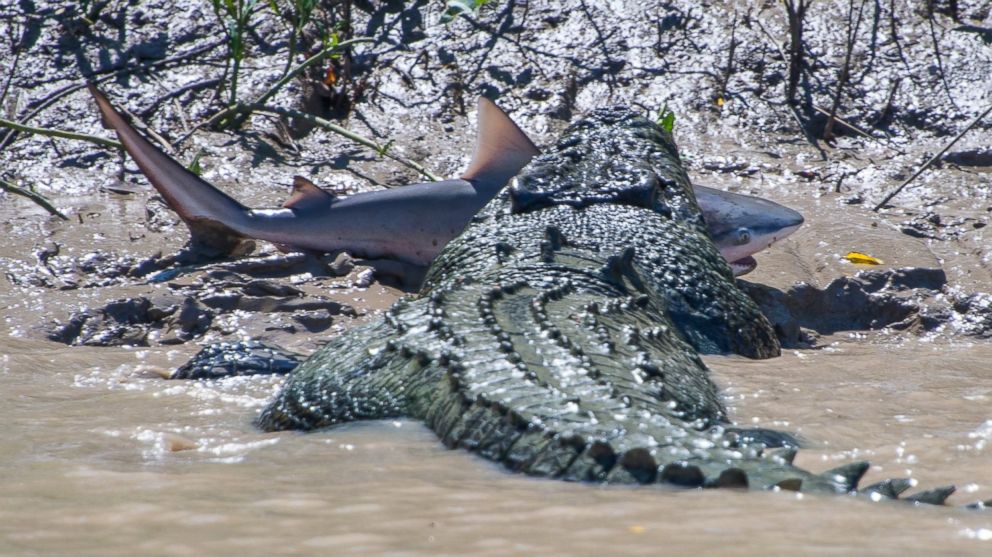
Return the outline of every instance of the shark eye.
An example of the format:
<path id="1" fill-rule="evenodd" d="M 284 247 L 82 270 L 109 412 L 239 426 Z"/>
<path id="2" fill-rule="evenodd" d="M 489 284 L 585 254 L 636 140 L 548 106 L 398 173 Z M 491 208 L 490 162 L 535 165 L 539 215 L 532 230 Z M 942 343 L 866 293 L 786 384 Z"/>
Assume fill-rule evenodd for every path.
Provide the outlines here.
<path id="1" fill-rule="evenodd" d="M 746 228 L 739 228 L 736 233 L 736 238 L 735 245 L 743 245 L 749 243 L 751 240 L 751 236 L 750 231 Z"/>

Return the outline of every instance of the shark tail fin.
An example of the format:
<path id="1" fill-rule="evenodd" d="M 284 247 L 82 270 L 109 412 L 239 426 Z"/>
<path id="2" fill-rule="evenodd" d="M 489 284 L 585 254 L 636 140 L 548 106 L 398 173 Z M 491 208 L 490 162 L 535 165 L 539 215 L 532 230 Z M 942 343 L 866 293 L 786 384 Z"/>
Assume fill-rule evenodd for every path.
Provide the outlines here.
<path id="1" fill-rule="evenodd" d="M 104 126 L 115 131 L 125 149 L 152 185 L 186 224 L 191 233 L 191 246 L 196 250 L 212 256 L 235 253 L 240 250 L 243 237 L 231 227 L 246 218 L 247 208 L 195 174 L 161 150 L 138 132 L 95 85 L 91 83 L 87 85 L 98 106 Z"/>
<path id="2" fill-rule="evenodd" d="M 469 167 L 460 178 L 467 180 L 480 180 L 497 184 L 501 187 L 514 176 L 535 156 L 540 152 L 534 144 L 503 110 L 488 98 L 480 97 L 478 104 L 478 133 L 475 151 Z"/>
<path id="3" fill-rule="evenodd" d="M 289 199 L 282 204 L 284 208 L 302 211 L 307 211 L 317 209 L 325 209 L 337 199 L 335 195 L 321 188 L 303 176 L 294 176 L 293 187 L 293 192 Z"/>

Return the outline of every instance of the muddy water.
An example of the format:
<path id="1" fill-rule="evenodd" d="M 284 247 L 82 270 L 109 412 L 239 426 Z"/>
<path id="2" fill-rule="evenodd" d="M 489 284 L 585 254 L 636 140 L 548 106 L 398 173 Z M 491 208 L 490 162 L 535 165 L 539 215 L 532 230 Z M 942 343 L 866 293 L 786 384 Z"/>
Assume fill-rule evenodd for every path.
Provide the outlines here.
<path id="1" fill-rule="evenodd" d="M 278 378 L 231 379 L 213 382 L 166 382 L 154 373 L 183 363 L 198 347 L 110 348 L 68 347 L 41 339 L 35 328 L 42 317 L 61 317 L 80 305 L 143 292 L 142 285 L 62 291 L 20 289 L 0 279 L 0 453 L 0 555 L 245 555 L 249 554 L 518 555 L 786 554 L 987 555 L 992 551 L 992 515 L 947 508 L 920 509 L 848 498 L 730 491 L 678 491 L 661 488 L 608 488 L 528 478 L 510 474 L 465 452 L 444 450 L 431 431 L 413 421 L 363 423 L 309 434 L 258 432 L 250 421 L 279 387 Z M 957 483 L 956 504 L 992 497 L 992 344 L 877 333 L 820 338 L 820 350 L 787 351 L 781 358 L 760 362 L 718 357 L 707 358 L 737 421 L 798 432 L 811 446 L 800 453 L 798 464 L 821 471 L 852 460 L 871 459 L 870 479 L 911 475 L 925 488 Z M 106 202 L 93 206 L 101 224 L 58 225 L 25 211 L 0 210 L 12 223 L 2 255 L 27 261 L 38 238 L 52 238 L 78 254 L 93 244 L 137 253 L 170 243 L 150 233 L 134 244 L 124 230 L 143 218 Z M 782 271 L 769 256 L 758 280 L 773 281 Z"/>
<path id="2" fill-rule="evenodd" d="M 271 378 L 171 383 L 143 375 L 142 368 L 173 365 L 180 355 L 164 350 L 57 348 L 47 342 L 7 339 L 0 369 L 0 455 L 0 553 L 121 555 L 350 554 L 429 555 L 595 554 L 648 555 L 663 551 L 735 554 L 988 554 L 992 543 L 992 516 L 944 508 L 918 509 L 846 498 L 726 491 L 673 491 L 657 488 L 605 488 L 514 476 L 464 452 L 445 450 L 427 428 L 411 421 L 364 423 L 311 434 L 259 433 L 249 422 L 279 383 Z M 955 482 L 966 492 L 957 502 L 992 497 L 992 423 L 988 409 L 992 395 L 992 347 L 909 342 L 896 347 L 856 341 L 839 343 L 819 351 L 792 352 L 767 363 L 708 357 L 740 422 L 798 430 L 813 446 L 800 454 L 801 464 L 817 470 L 862 457 L 876 462 L 872 477 L 913 475 L 926 487 Z"/>

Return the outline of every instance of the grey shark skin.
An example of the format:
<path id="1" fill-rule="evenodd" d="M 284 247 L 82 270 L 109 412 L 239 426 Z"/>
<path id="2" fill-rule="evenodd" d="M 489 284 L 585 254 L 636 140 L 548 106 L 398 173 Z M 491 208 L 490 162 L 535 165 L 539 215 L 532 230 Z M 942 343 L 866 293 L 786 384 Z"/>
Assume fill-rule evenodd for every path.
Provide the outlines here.
<path id="1" fill-rule="evenodd" d="M 339 199 L 300 177 L 294 179 L 294 193 L 282 209 L 256 210 L 249 209 L 191 172 L 146 139 L 119 114 L 95 86 L 89 85 L 106 126 L 114 129 L 128 153 L 156 189 L 189 227 L 193 247 L 218 255 L 230 253 L 245 238 L 261 239 L 286 247 L 317 252 L 347 251 L 358 257 L 373 259 L 393 259 L 420 266 L 428 266 L 444 245 L 458 234 L 468 222 L 538 151 L 526 135 L 491 101 L 481 96 L 479 102 L 479 136 L 473 160 L 468 169 L 459 179 L 417 184 L 401 188 L 358 194 Z"/>
<path id="2" fill-rule="evenodd" d="M 434 260 L 419 295 L 399 301 L 379 319 L 336 336 L 293 371 L 274 400 L 262 412 L 255 423 L 265 430 L 314 429 L 360 420 L 408 417 L 423 420 L 447 446 L 461 448 L 525 474 L 575 481 L 788 490 L 865 495 L 868 499 L 896 498 L 913 484 L 910 480 L 894 479 L 858 489 L 858 483 L 870 464 L 857 461 L 817 474 L 792 465 L 796 450 L 767 451 L 777 432 L 734 430 L 700 353 L 734 353 L 753 358 L 776 357 L 780 349 L 771 325 L 734 283 L 731 270 L 711 243 L 671 136 L 656 124 L 623 107 L 598 110 L 570 126 L 548 153 L 536 157 Z M 954 491 L 948 486 L 909 496 L 909 502 L 941 504 Z"/>
<path id="3" fill-rule="evenodd" d="M 444 245 L 460 233 L 472 218 L 539 151 L 524 133 L 492 101 L 480 97 L 478 136 L 475 154 L 468 170 L 458 179 L 416 184 L 401 188 L 365 193 L 338 199 L 303 178 L 295 177 L 293 197 L 280 209 L 253 210 L 246 207 L 185 168 L 137 132 L 97 88 L 89 86 L 107 126 L 115 130 L 125 148 L 148 179 L 190 228 L 192 247 L 216 256 L 233 252 L 244 238 L 263 239 L 291 249 L 325 252 L 344 250 L 358 257 L 394 259 L 419 266 L 429 266 Z M 765 199 L 697 186 L 693 188 L 712 239 L 737 276 L 750 272 L 757 265 L 752 256 L 795 231 L 803 222 L 801 214 Z"/>
<path id="4" fill-rule="evenodd" d="M 769 247 L 776 242 L 792 234 L 803 224 L 804 220 L 800 213 L 767 199 L 714 189 L 696 185 L 694 192 L 711 238 L 723 257 L 727 260 L 736 277 L 754 270 L 757 264 L 752 255 Z"/>

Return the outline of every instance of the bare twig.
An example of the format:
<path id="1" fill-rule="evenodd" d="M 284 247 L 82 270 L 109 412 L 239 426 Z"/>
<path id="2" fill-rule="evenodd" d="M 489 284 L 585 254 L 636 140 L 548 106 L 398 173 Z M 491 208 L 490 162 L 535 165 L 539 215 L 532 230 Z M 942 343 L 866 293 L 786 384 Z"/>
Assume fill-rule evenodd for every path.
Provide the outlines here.
<path id="1" fill-rule="evenodd" d="M 9 73 L 3 87 L 0 91 L 0 109 L 2 109 L 3 102 L 5 101 L 12 81 L 17 73 L 18 65 L 22 49 L 18 43 L 18 41 L 12 37 L 11 40 L 14 58 L 11 64 Z M 10 28 L 11 36 L 14 32 L 14 27 L 12 24 Z"/>
<path id="2" fill-rule="evenodd" d="M 835 121 L 853 132 L 868 139 L 879 143 L 883 143 L 883 139 L 872 135 L 853 124 L 840 117 L 835 115 L 834 117 Z M 889 142 L 885 142 L 885 146 L 904 156 L 905 152 Z M 829 115 L 829 112 L 822 108 L 814 105 L 812 108 L 823 115 Z"/>
<path id="3" fill-rule="evenodd" d="M 738 21 L 738 14 L 735 9 L 732 26 L 726 66 L 717 96 L 718 102 L 725 99 L 727 87 L 731 76 L 733 72 L 733 64 L 735 52 L 737 46 L 736 39 L 736 32 Z"/>
<path id="4" fill-rule="evenodd" d="M 16 131 L 51 137 L 55 137 L 85 141 L 108 147 L 120 149 L 122 147 L 119 142 L 101 137 L 55 129 L 32 127 L 15 122 L 0 118 L 0 127 L 8 128 Z"/>
<path id="5" fill-rule="evenodd" d="M 786 104 L 798 127 L 807 139 L 810 144 L 817 149 L 822 159 L 827 160 L 828 158 L 826 153 L 818 143 L 817 139 L 809 131 L 804 124 L 795 106 L 791 103 L 787 102 Z M 777 48 L 784 60 L 785 54 L 781 47 L 775 39 L 763 24 L 760 19 L 754 19 L 761 30 L 769 40 L 771 44 Z"/>
<path id="6" fill-rule="evenodd" d="M 896 195 L 901 192 L 904 188 L 944 155 L 953 145 L 992 111 L 992 104 L 987 109 L 978 116 L 970 123 L 939 152 L 922 165 L 914 174 L 888 195 L 871 210 L 877 212 L 885 205 Z"/>
<path id="7" fill-rule="evenodd" d="M 862 18 L 866 0 L 862 0 L 856 15 L 855 13 L 854 0 L 849 0 L 849 7 L 847 18 L 848 27 L 847 31 L 846 52 L 844 62 L 839 72 L 837 86 L 832 105 L 822 136 L 825 140 L 833 138 L 833 126 L 843 95 L 843 89 L 849 80 L 850 72 L 850 65 L 855 43 Z"/>
<path id="8" fill-rule="evenodd" d="M 50 214 L 58 217 L 63 220 L 68 220 L 68 217 L 61 212 L 56 208 L 44 197 L 28 189 L 17 186 L 5 180 L 0 179 L 0 188 L 7 192 L 26 197 L 44 209 Z"/>
<path id="9" fill-rule="evenodd" d="M 885 105 L 874 122 L 872 123 L 872 127 L 876 127 L 887 119 L 893 108 L 896 94 L 903 78 L 897 77 L 893 82 Z"/>
<path id="10" fill-rule="evenodd" d="M 372 140 L 364 137 L 324 119 L 311 114 L 284 108 L 253 104 L 245 106 L 245 110 L 253 112 L 274 114 L 295 119 L 301 119 L 315 125 L 326 129 L 343 136 L 359 144 L 375 150 L 379 155 L 393 160 L 414 170 L 433 181 L 440 181 L 439 177 L 430 172 L 420 165 L 414 162 L 390 153 L 391 142 L 381 145 Z"/>
<path id="11" fill-rule="evenodd" d="M 795 104 L 795 98 L 804 63 L 804 46 L 803 39 L 805 14 L 808 7 L 806 0 L 782 0 L 787 14 L 790 38 L 790 44 L 788 60 L 789 64 L 789 77 L 787 87 L 787 101 L 791 104 Z"/>
<path id="12" fill-rule="evenodd" d="M 943 86 L 951 103 L 956 109 L 960 110 L 952 95 L 949 85 L 946 78 L 946 74 L 942 62 L 942 58 L 939 47 L 935 24 L 935 18 L 932 9 L 928 11 L 928 22 L 933 44 L 934 53 L 936 58 L 938 69 Z"/>
<path id="13" fill-rule="evenodd" d="M 890 14 L 890 33 L 892 40 L 896 47 L 900 59 L 907 70 L 911 69 L 905 57 L 901 46 L 897 29 L 896 8 L 896 0 L 890 0 L 890 4 L 889 8 Z"/>
<path id="14" fill-rule="evenodd" d="M 172 57 L 140 66 L 131 66 L 112 70 L 98 71 L 86 77 L 96 84 L 109 80 L 117 76 L 164 67 L 183 60 L 195 57 L 223 44 L 224 39 L 196 47 Z M 27 122 L 60 99 L 66 96 L 86 87 L 86 82 L 68 86 L 49 94 L 46 98 L 36 101 L 34 106 L 29 112 L 18 117 L 19 122 Z M 12 129 L 0 139 L 0 152 L 9 146 L 16 137 L 18 130 Z M 96 74 L 102 77 L 93 78 Z"/>

